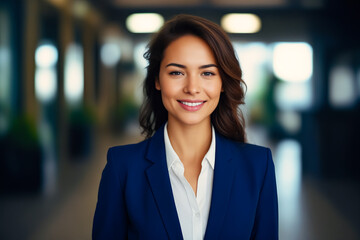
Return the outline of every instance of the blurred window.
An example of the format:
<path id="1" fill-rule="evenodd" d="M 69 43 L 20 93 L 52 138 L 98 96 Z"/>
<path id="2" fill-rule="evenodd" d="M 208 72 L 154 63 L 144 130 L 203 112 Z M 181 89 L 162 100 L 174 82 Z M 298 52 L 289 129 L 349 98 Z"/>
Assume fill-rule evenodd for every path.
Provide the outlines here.
<path id="1" fill-rule="evenodd" d="M 302 121 L 299 113 L 295 111 L 281 111 L 277 113 L 276 117 L 278 121 L 288 133 L 290 133 L 294 134 L 298 133 L 301 128 Z"/>
<path id="2" fill-rule="evenodd" d="M 121 57 L 121 51 L 120 44 L 121 46 L 120 39 L 119 39 L 115 37 L 110 37 L 106 38 L 102 46 L 101 45 L 100 56 L 102 61 L 104 65 L 108 67 L 112 67 L 116 65 L 119 61 Z"/>
<path id="3" fill-rule="evenodd" d="M 294 82 L 301 82 L 309 80 L 312 76 L 313 68 L 312 48 L 309 44 L 304 42 L 288 43 L 276 43 L 273 50 L 273 68 L 275 76 L 285 81 Z"/>
<path id="4" fill-rule="evenodd" d="M 333 67 L 330 71 L 329 88 L 329 98 L 331 106 L 338 108 L 342 108 L 351 107 L 355 104 L 356 98 L 356 89 L 355 74 L 349 66 L 343 65 L 338 65 Z"/>
<path id="5" fill-rule="evenodd" d="M 67 102 L 71 105 L 76 105 L 81 103 L 83 98 L 84 88 L 84 69 L 83 50 L 82 46 L 75 43 L 71 43 L 68 47 L 66 51 L 65 58 L 65 80 L 64 87 L 65 95 Z"/>
<path id="6" fill-rule="evenodd" d="M 136 44 L 134 48 L 134 58 L 135 64 L 137 67 L 139 69 L 145 72 L 145 68 L 146 68 L 148 64 L 147 60 L 143 56 L 146 50 L 147 44 L 147 42 L 141 42 L 137 44 Z"/>
<path id="7" fill-rule="evenodd" d="M 53 44 L 49 43 L 43 43 L 36 49 L 35 54 L 35 61 L 37 66 L 43 68 L 52 67 L 56 65 L 58 58 L 58 53 L 57 49 Z"/>
<path id="8" fill-rule="evenodd" d="M 10 77 L 12 67 L 11 64 L 10 38 L 10 32 L 9 30 L 10 26 L 9 17 L 5 10 L 0 9 L 0 136 L 6 132 L 9 127 L 9 123 L 10 119 L 9 112 L 11 104 L 11 84 Z"/>
<path id="9" fill-rule="evenodd" d="M 267 85 L 267 81 L 269 77 L 269 71 L 267 71 L 267 66 L 270 60 L 269 55 L 270 51 L 268 46 L 261 42 L 233 42 L 234 48 L 236 53 L 243 73 L 242 77 L 245 82 L 247 87 L 246 98 L 246 103 L 248 108 L 253 108 L 261 99 L 262 95 L 266 89 Z"/>
<path id="10" fill-rule="evenodd" d="M 42 103 L 46 103 L 51 101 L 55 98 L 57 91 L 57 75 L 56 66 L 58 59 L 58 51 L 54 44 L 45 42 L 40 44 L 37 48 L 35 52 L 35 62 L 36 66 L 35 75 L 35 91 L 37 99 Z"/>
<path id="11" fill-rule="evenodd" d="M 11 89 L 10 80 L 10 76 L 11 72 L 10 71 L 12 67 L 11 64 L 10 38 L 10 29 L 9 17 L 5 10 L 0 9 L 0 74 L 0 104 L 4 104 L 8 106 L 10 105 L 10 87 Z"/>
<path id="12" fill-rule="evenodd" d="M 305 110 L 311 107 L 312 103 L 312 85 L 308 82 L 297 83 L 291 82 L 278 82 L 275 87 L 274 98 L 275 96 L 275 102 L 277 106 L 280 110 Z"/>
<path id="13" fill-rule="evenodd" d="M 298 198 L 300 192 L 301 182 L 302 169 L 301 158 L 301 146 L 299 142 L 295 140 L 291 139 L 286 139 L 279 142 L 275 151 L 276 154 L 274 159 L 276 159 L 276 173 L 278 185 L 279 193 L 284 200 L 293 200 Z"/>
<path id="14" fill-rule="evenodd" d="M 305 110 L 311 107 L 313 98 L 312 93 L 312 82 L 311 82 L 313 70 L 313 52 L 312 48 L 308 43 L 302 42 L 296 42 L 292 43 L 286 42 L 282 42 L 278 43 L 275 43 L 273 50 L 272 66 L 273 66 L 274 75 L 282 81 L 277 83 L 275 86 L 275 101 L 278 108 L 282 110 L 292 111 L 295 110 Z"/>
<path id="15" fill-rule="evenodd" d="M 280 225 L 287 228 L 281 232 L 285 233 L 291 240 L 294 235 L 294 229 L 297 229 L 300 224 L 299 217 L 303 214 L 302 203 L 302 164 L 301 160 L 302 158 L 301 154 L 302 150 L 300 143 L 293 139 L 284 139 L 276 146 L 274 153 L 277 187 L 278 191 L 279 211 L 281 221 Z M 287 230 L 291 229 L 291 231 Z"/>
<path id="16" fill-rule="evenodd" d="M 134 94 L 136 102 L 140 104 L 143 102 L 143 82 L 145 78 L 146 74 L 146 68 L 148 64 L 147 60 L 143 56 L 145 52 L 147 49 L 147 42 L 143 41 L 145 42 L 140 42 L 135 45 L 134 50 L 134 61 L 135 63 L 137 76 L 135 81 L 137 81 L 137 82 Z"/>

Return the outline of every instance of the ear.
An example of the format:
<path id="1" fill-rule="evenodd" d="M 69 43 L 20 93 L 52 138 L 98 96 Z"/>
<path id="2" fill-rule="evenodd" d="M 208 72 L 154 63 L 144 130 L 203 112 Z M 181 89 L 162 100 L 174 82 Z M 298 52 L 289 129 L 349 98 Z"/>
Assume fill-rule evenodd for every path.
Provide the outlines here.
<path id="1" fill-rule="evenodd" d="M 161 90 L 160 83 L 159 82 L 159 78 L 156 78 L 155 81 L 155 87 L 157 90 Z"/>

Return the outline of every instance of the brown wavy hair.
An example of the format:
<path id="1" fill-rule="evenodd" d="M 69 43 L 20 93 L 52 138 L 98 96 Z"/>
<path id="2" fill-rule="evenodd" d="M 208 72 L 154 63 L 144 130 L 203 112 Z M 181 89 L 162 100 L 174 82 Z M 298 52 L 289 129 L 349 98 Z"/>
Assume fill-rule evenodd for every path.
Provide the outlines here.
<path id="1" fill-rule="evenodd" d="M 235 141 L 246 142 L 245 125 L 244 117 L 239 107 L 240 105 L 244 104 L 245 91 L 246 85 L 242 78 L 242 71 L 232 45 L 227 35 L 220 26 L 206 19 L 196 16 L 182 14 L 176 16 L 165 23 L 158 33 L 154 35 L 148 46 L 148 50 L 145 52 L 144 57 L 148 62 L 147 73 L 144 84 L 144 94 L 145 98 L 141 108 L 139 117 L 140 125 L 143 129 L 142 133 L 148 138 L 168 120 L 168 113 L 162 102 L 161 96 L 161 92 L 155 88 L 155 81 L 159 77 L 160 65 L 163 58 L 164 51 L 171 42 L 185 35 L 194 35 L 204 40 L 211 48 L 216 59 L 222 81 L 223 90 L 217 107 L 211 115 L 211 121 L 215 129 L 222 135 Z"/>

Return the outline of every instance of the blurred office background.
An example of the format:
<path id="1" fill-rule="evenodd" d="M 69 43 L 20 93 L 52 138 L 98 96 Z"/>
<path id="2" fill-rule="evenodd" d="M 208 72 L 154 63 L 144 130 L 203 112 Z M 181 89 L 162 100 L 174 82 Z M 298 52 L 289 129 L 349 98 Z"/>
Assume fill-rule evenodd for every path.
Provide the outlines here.
<path id="1" fill-rule="evenodd" d="M 157 30 L 166 20 L 179 13 L 186 13 L 205 17 L 223 26 L 229 33 L 242 67 L 247 87 L 245 112 L 248 126 L 247 131 L 249 143 L 269 146 L 272 150 L 277 174 L 280 218 L 280 237 L 285 240 L 320 239 L 360 239 L 360 65 L 359 2 L 349 0 L 155 0 L 1 0 L 0 5 L 0 239 L 90 239 L 98 187 L 102 170 L 106 162 L 106 151 L 109 146 L 136 142 L 142 139 L 137 121 L 139 107 L 142 101 L 142 85 L 146 64 L 142 56 L 153 31 Z"/>

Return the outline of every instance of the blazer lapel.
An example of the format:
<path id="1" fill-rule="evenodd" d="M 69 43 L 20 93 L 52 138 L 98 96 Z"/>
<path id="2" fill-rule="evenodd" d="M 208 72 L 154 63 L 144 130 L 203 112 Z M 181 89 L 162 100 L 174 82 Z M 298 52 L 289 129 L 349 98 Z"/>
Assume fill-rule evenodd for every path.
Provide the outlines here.
<path id="1" fill-rule="evenodd" d="M 164 139 L 164 126 L 160 128 L 150 140 L 147 153 L 146 158 L 154 163 L 146 170 L 146 174 L 154 197 L 164 225 L 170 239 L 183 239 L 181 229 L 173 196 L 172 191 L 166 160 L 165 148 Z"/>
<path id="2" fill-rule="evenodd" d="M 226 213 L 229 209 L 228 202 L 230 198 L 230 194 L 234 178 L 236 166 L 235 167 L 234 161 L 231 160 L 231 149 L 228 141 L 217 133 L 216 134 L 216 143 L 215 164 L 213 184 L 212 197 L 211 204 L 207 226 L 204 239 L 219 239 L 219 235 L 224 218 Z"/>

